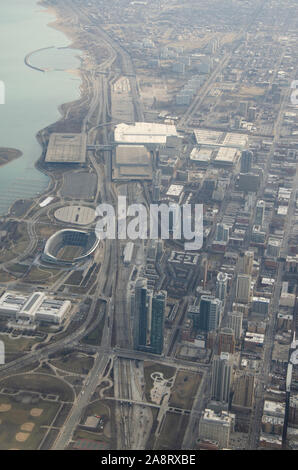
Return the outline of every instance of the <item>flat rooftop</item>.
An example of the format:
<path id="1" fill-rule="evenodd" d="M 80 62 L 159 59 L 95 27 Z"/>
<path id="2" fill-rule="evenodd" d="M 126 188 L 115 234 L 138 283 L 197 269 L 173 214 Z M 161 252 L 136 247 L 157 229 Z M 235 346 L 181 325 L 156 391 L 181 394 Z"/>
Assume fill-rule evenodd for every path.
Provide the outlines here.
<path id="1" fill-rule="evenodd" d="M 195 129 L 194 134 L 197 144 L 224 147 L 234 147 L 243 150 L 247 146 L 248 138 L 245 134 L 232 133 L 228 133 L 221 131 L 216 131 L 209 129 Z"/>
<path id="2" fill-rule="evenodd" d="M 80 225 L 88 225 L 94 221 L 96 217 L 95 210 L 86 206 L 66 206 L 56 210 L 54 215 L 56 219 L 62 222 Z"/>
<path id="3" fill-rule="evenodd" d="M 116 149 L 116 165 L 119 166 L 119 165 L 128 166 L 133 165 L 142 166 L 142 165 L 146 166 L 150 164 L 150 156 L 148 151 L 145 146 L 141 145 L 118 145 Z"/>
<path id="4" fill-rule="evenodd" d="M 130 125 L 123 123 L 116 126 L 114 133 L 114 138 L 115 142 L 122 143 L 129 143 L 152 144 L 161 144 L 165 145 L 167 141 L 167 137 L 174 136 L 178 136 L 176 128 L 174 125 L 163 124 L 153 123 L 137 122 L 136 124 Z"/>
<path id="5" fill-rule="evenodd" d="M 220 163 L 225 164 L 229 164 L 231 165 L 235 163 L 237 159 L 238 155 L 238 151 L 236 148 L 228 147 L 221 147 L 218 151 L 216 156 L 214 162 L 220 164 Z"/>
<path id="6" fill-rule="evenodd" d="M 45 159 L 45 162 L 50 163 L 84 163 L 86 160 L 86 155 L 87 135 L 82 133 L 73 134 L 69 133 L 64 134 L 62 133 L 51 133 L 49 141 L 47 151 Z"/>
<path id="7" fill-rule="evenodd" d="M 183 185 L 173 184 L 168 188 L 168 190 L 166 194 L 168 196 L 180 197 L 180 196 L 183 191 L 184 187 Z"/>
<path id="8" fill-rule="evenodd" d="M 112 176 L 113 180 L 128 180 L 132 179 L 151 180 L 153 176 L 152 173 L 153 172 L 151 156 L 149 152 L 144 145 L 118 145 L 113 156 L 113 172 Z"/>
<path id="9" fill-rule="evenodd" d="M 210 162 L 212 156 L 213 150 L 209 148 L 201 148 L 199 149 L 195 147 L 192 151 L 190 155 L 190 159 L 193 161 L 201 162 L 202 163 L 206 163 L 206 164 Z"/>

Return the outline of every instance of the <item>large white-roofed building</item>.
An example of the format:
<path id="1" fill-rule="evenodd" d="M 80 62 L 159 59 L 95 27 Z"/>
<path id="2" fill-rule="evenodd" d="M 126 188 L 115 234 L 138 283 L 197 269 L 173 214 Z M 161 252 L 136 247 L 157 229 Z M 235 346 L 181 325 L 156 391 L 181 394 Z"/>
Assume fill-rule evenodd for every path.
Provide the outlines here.
<path id="1" fill-rule="evenodd" d="M 62 323 L 67 313 L 71 307 L 71 302 L 67 300 L 60 300 L 47 296 L 42 292 L 36 292 L 32 294 L 22 294 L 12 291 L 7 291 L 0 299 L 0 316 L 3 316 L 15 321 L 20 321 L 28 323 L 43 322 L 58 324 Z"/>
<path id="2" fill-rule="evenodd" d="M 175 125 L 153 123 L 137 122 L 131 125 L 123 123 L 117 125 L 114 132 L 114 139 L 117 144 L 137 144 L 155 147 L 159 145 L 167 145 L 167 143 L 173 143 L 173 137 L 177 138 L 177 143 L 181 139 L 178 135 Z"/>

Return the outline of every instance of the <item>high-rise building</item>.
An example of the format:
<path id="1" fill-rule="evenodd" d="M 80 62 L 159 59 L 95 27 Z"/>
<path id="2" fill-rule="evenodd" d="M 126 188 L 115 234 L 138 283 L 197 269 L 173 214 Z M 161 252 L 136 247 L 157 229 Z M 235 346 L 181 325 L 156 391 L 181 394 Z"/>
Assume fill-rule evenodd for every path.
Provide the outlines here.
<path id="1" fill-rule="evenodd" d="M 228 327 L 232 329 L 234 332 L 236 341 L 237 341 L 241 338 L 242 332 L 243 313 L 241 312 L 233 311 L 235 312 L 230 312 L 228 315 Z"/>
<path id="2" fill-rule="evenodd" d="M 235 350 L 235 336 L 234 332 L 231 328 L 225 327 L 220 330 L 218 337 L 218 352 L 219 356 L 222 352 L 228 352 L 226 353 L 234 354 Z"/>
<path id="3" fill-rule="evenodd" d="M 217 276 L 216 289 L 216 297 L 224 303 L 226 298 L 227 292 L 228 281 L 228 277 L 227 273 L 221 272 L 219 272 Z"/>
<path id="4" fill-rule="evenodd" d="M 131 294 L 131 307 L 133 319 L 134 331 L 134 348 L 136 349 L 148 351 L 157 354 L 161 354 L 163 349 L 164 333 L 164 321 L 167 295 L 165 291 L 163 291 L 153 294 L 153 292 L 147 288 L 147 279 L 138 279 L 135 284 L 134 290 Z"/>
<path id="5" fill-rule="evenodd" d="M 233 430 L 235 419 L 235 415 L 224 411 L 217 413 L 210 409 L 205 409 L 199 423 L 199 439 L 205 439 L 217 442 L 220 448 L 228 448 L 229 444 L 230 434 Z"/>
<path id="6" fill-rule="evenodd" d="M 243 150 L 245 151 L 242 151 L 240 163 L 240 172 L 245 174 L 246 173 L 250 173 L 252 166 L 253 155 L 251 151 L 247 150 Z"/>
<path id="7" fill-rule="evenodd" d="M 243 373 L 235 379 L 234 395 L 233 396 L 232 405 L 233 409 L 251 409 L 253 405 L 254 395 L 254 391 L 255 379 L 253 375 L 247 373 Z"/>
<path id="8" fill-rule="evenodd" d="M 188 311 L 187 314 L 190 319 L 192 319 L 193 325 L 193 326 L 195 329 L 199 329 L 200 327 L 200 306 L 198 305 L 191 305 L 188 307 Z"/>
<path id="9" fill-rule="evenodd" d="M 246 303 L 250 302 L 251 296 L 251 276 L 246 274 L 238 274 L 237 278 L 236 291 L 236 298 L 237 302 Z"/>
<path id="10" fill-rule="evenodd" d="M 270 301 L 271 300 L 267 298 L 254 296 L 255 297 L 252 297 L 251 311 L 254 313 L 256 313 L 264 317 L 266 317 L 269 313 Z"/>
<path id="11" fill-rule="evenodd" d="M 157 354 L 161 354 L 163 350 L 164 338 L 164 322 L 166 305 L 167 295 L 166 291 L 162 291 L 157 293 L 152 296 L 151 311 L 151 341 L 150 346 L 153 353 Z"/>
<path id="12" fill-rule="evenodd" d="M 134 326 L 134 345 L 135 349 L 137 349 L 148 346 L 147 345 L 148 312 L 150 300 L 150 292 L 147 288 L 147 279 L 138 279 L 135 284 L 134 292 L 132 294 L 131 302 L 132 306 L 132 310 Z"/>
<path id="13" fill-rule="evenodd" d="M 266 253 L 266 256 L 274 258 L 276 258 L 279 256 L 281 244 L 280 240 L 272 238 L 269 238 L 268 241 Z"/>
<path id="14" fill-rule="evenodd" d="M 218 223 L 216 227 L 216 233 L 215 237 L 216 241 L 221 241 L 228 242 L 229 240 L 229 226 L 226 226 L 228 225 L 222 223 Z"/>
<path id="15" fill-rule="evenodd" d="M 229 353 L 222 352 L 220 356 L 214 356 L 212 367 L 211 392 L 211 398 L 217 401 L 224 402 L 229 402 L 230 393 L 231 389 L 233 366 L 232 357 Z"/>
<path id="16" fill-rule="evenodd" d="M 245 251 L 244 255 L 242 259 L 242 264 L 241 269 L 242 273 L 249 275 L 253 274 L 252 273 L 254 258 L 254 252 L 252 251 Z"/>
<path id="17" fill-rule="evenodd" d="M 259 200 L 257 203 L 256 207 L 255 220 L 254 218 L 255 225 L 263 226 L 265 213 L 265 203 L 263 200 Z"/>
<path id="18" fill-rule="evenodd" d="M 240 115 L 246 118 L 248 109 L 248 103 L 249 102 L 243 101 L 239 103 L 239 111 Z"/>
<path id="19" fill-rule="evenodd" d="M 201 330 L 205 332 L 216 330 L 218 328 L 220 321 L 221 310 L 222 304 L 220 300 L 208 295 L 202 295 L 200 301 L 199 328 Z"/>
<path id="20" fill-rule="evenodd" d="M 248 121 L 250 122 L 254 122 L 256 118 L 256 107 L 249 107 L 248 110 Z"/>

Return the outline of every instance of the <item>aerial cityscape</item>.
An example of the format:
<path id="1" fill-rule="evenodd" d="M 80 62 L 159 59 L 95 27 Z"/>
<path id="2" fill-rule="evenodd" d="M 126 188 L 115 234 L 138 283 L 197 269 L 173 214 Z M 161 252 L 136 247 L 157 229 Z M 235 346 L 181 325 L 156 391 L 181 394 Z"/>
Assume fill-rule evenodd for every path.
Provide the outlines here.
<path id="1" fill-rule="evenodd" d="M 0 42 L 12 46 L 0 56 L 0 450 L 178 451 L 227 450 L 298 450 L 298 218 L 298 17 L 296 0 L 88 0 L 11 0 L 0 5 Z"/>

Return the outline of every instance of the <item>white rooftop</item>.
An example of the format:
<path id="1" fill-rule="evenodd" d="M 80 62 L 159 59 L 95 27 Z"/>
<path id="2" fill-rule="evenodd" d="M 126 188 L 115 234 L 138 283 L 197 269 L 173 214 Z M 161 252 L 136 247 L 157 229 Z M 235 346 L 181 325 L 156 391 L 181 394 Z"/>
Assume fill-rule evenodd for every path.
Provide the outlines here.
<path id="1" fill-rule="evenodd" d="M 238 149 L 243 149 L 247 146 L 248 138 L 245 134 L 228 133 L 221 131 L 216 131 L 208 129 L 195 129 L 194 132 L 195 137 L 198 144 L 225 147 L 234 147 Z"/>
<path id="2" fill-rule="evenodd" d="M 114 136 L 115 142 L 123 143 L 158 144 L 166 144 L 167 140 L 167 137 L 174 136 L 178 136 L 176 128 L 174 125 L 141 122 L 137 122 L 131 125 L 123 123 L 117 125 L 114 132 Z"/>
<path id="3" fill-rule="evenodd" d="M 180 196 L 182 192 L 184 187 L 183 185 L 173 184 L 168 188 L 168 190 L 166 194 L 168 196 L 174 196 L 178 197 Z"/>
<path id="4" fill-rule="evenodd" d="M 231 164 L 235 162 L 237 158 L 238 154 L 238 150 L 236 148 L 228 147 L 221 147 L 218 151 L 218 152 L 215 158 L 215 162 L 224 162 L 231 163 Z"/>

